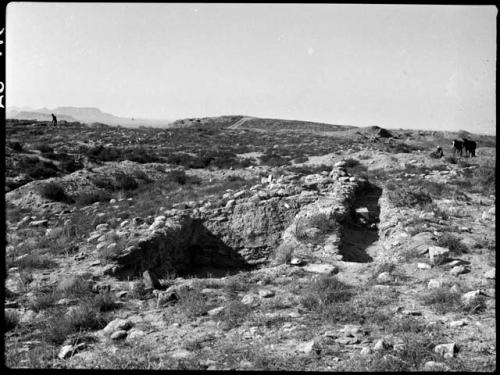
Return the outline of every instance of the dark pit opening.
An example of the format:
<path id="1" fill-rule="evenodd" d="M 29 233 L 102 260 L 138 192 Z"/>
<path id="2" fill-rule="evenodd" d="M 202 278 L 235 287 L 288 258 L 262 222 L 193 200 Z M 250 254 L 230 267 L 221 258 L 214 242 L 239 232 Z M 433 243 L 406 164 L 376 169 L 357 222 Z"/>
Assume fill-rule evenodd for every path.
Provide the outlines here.
<path id="1" fill-rule="evenodd" d="M 153 273 L 159 278 L 186 277 L 220 277 L 237 273 L 241 271 L 247 271 L 253 268 L 238 251 L 230 247 L 206 228 L 201 220 L 195 220 L 187 217 L 180 220 L 177 225 L 150 238 L 140 242 L 129 251 L 119 256 L 116 260 L 116 266 L 111 273 L 115 276 L 123 280 L 140 277 L 144 271 L 148 270 Z"/>
<path id="2" fill-rule="evenodd" d="M 380 209 L 378 201 L 382 193 L 382 189 L 375 185 L 368 183 L 366 187 L 357 193 L 357 198 L 354 202 L 351 213 L 344 223 L 343 233 L 341 245 L 339 251 L 342 256 L 344 261 L 349 262 L 367 263 L 373 261 L 372 256 L 368 254 L 367 249 L 375 243 L 378 239 L 378 224 L 380 220 Z M 364 217 L 368 214 L 368 218 Z M 357 212 L 358 208 L 360 212 Z"/>

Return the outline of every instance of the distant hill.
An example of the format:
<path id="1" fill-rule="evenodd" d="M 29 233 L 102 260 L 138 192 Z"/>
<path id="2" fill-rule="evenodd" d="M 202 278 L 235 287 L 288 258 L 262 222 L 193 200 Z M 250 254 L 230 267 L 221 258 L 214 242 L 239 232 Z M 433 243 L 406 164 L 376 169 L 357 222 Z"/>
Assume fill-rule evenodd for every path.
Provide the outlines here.
<path id="1" fill-rule="evenodd" d="M 97 108 L 91 107 L 58 107 L 54 109 L 43 108 L 36 110 L 30 109 L 26 107 L 11 107 L 7 109 L 6 118 L 17 119 L 35 120 L 40 121 L 51 121 L 51 112 L 57 116 L 58 120 L 62 120 L 70 122 L 78 122 L 90 124 L 95 123 L 101 123 L 109 125 L 120 125 L 126 127 L 153 126 L 154 127 L 166 127 L 174 120 L 164 119 L 153 120 L 155 119 L 127 118 L 121 117 L 106 113 Z"/>
<path id="2" fill-rule="evenodd" d="M 337 125 L 296 120 L 273 119 L 236 115 L 231 116 L 225 116 L 181 119 L 172 123 L 169 127 L 183 127 L 206 126 L 213 126 L 232 129 L 248 129 L 261 130 L 284 131 L 290 130 L 295 131 L 320 132 L 327 132 L 347 130 L 352 129 L 357 127 L 349 125 Z"/>

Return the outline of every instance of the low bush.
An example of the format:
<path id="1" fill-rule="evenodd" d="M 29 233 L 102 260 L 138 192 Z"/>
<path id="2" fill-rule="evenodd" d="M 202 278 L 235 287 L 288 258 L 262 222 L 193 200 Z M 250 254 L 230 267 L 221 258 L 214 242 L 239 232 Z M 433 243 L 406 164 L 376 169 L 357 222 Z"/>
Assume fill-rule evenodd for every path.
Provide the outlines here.
<path id="1" fill-rule="evenodd" d="M 31 299 L 28 305 L 29 308 L 34 311 L 37 312 L 47 309 L 54 306 L 54 305 L 60 298 L 59 294 L 54 291 L 50 291 L 48 292 L 40 293 L 36 295 L 33 299 Z"/>
<path id="2" fill-rule="evenodd" d="M 69 159 L 68 159 L 61 161 L 61 168 L 67 172 L 70 173 L 72 173 L 83 168 L 84 167 L 82 163 L 80 162 L 78 162 L 72 158 L 71 158 Z"/>
<path id="3" fill-rule="evenodd" d="M 120 173 L 115 176 L 114 186 L 116 189 L 123 190 L 135 190 L 138 186 L 138 184 L 136 180 L 131 176 L 124 173 Z"/>
<path id="4" fill-rule="evenodd" d="M 14 151 L 18 152 L 22 152 L 23 150 L 23 148 L 20 142 L 15 141 L 13 142 L 8 142 L 8 146 L 14 150 Z"/>
<path id="5" fill-rule="evenodd" d="M 66 195 L 64 188 L 58 183 L 54 182 L 50 182 L 44 184 L 40 186 L 40 191 L 39 189 L 40 195 L 44 198 L 49 199 L 55 201 L 63 202 L 67 202 L 71 199 Z"/>
<path id="6" fill-rule="evenodd" d="M 448 288 L 442 287 L 440 288 L 434 288 L 429 291 L 422 296 L 422 302 L 426 305 L 431 306 L 437 313 L 444 314 L 451 311 L 455 311 L 460 304 L 460 294 L 452 291 Z"/>
<path id="7" fill-rule="evenodd" d="M 111 147 L 107 148 L 101 145 L 92 147 L 85 150 L 86 154 L 91 161 L 118 161 L 123 160 L 122 153 L 119 149 Z"/>
<path id="8" fill-rule="evenodd" d="M 99 176 L 97 176 L 91 179 L 91 180 L 94 185 L 99 188 L 113 190 L 114 186 L 113 184 L 113 180 L 110 178 Z"/>
<path id="9" fill-rule="evenodd" d="M 9 331 L 13 329 L 19 324 L 20 318 L 19 313 L 15 311 L 6 309 L 5 312 L 5 321 L 4 319 L 5 325 L 4 324 L 5 331 Z"/>
<path id="10" fill-rule="evenodd" d="M 452 234 L 446 232 L 437 238 L 437 246 L 439 246 L 447 248 L 456 255 L 460 255 L 468 252 L 467 246 L 462 243 L 458 237 Z"/>
<path id="11" fill-rule="evenodd" d="M 143 147 L 137 147 L 139 148 L 126 149 L 123 153 L 123 159 L 132 161 L 140 163 L 151 163 L 160 161 L 159 157 L 150 151 Z"/>
<path id="12" fill-rule="evenodd" d="M 92 292 L 87 277 L 84 275 L 78 275 L 63 279 L 59 282 L 55 290 L 60 293 L 63 297 L 70 298 L 81 298 L 85 296 L 89 296 Z"/>
<path id="13" fill-rule="evenodd" d="M 409 187 L 396 185 L 393 189 L 387 190 L 387 194 L 388 198 L 392 204 L 396 207 L 408 207 L 410 208 L 419 206 L 422 207 L 428 204 L 432 203 L 432 199 L 428 192 L 420 187 L 413 186 Z"/>
<path id="14" fill-rule="evenodd" d="M 321 275 L 313 279 L 307 287 L 301 301 L 304 306 L 310 310 L 323 311 L 328 308 L 328 306 L 348 301 L 353 295 L 351 288 L 337 279 L 335 276 Z"/>
<path id="15" fill-rule="evenodd" d="M 98 191 L 81 192 L 75 199 L 75 203 L 79 206 L 86 206 L 92 204 L 96 202 L 106 202 L 110 200 L 111 199 L 111 195 L 109 192 L 100 190 Z"/>
<path id="16" fill-rule="evenodd" d="M 62 312 L 52 315 L 47 323 L 44 331 L 46 340 L 56 345 L 60 345 L 66 340 L 69 335 L 80 331 L 95 330 L 103 328 L 107 324 L 107 320 L 89 301 L 85 301 L 73 307 L 64 315 Z"/>
<path id="17" fill-rule="evenodd" d="M 12 266 L 16 266 L 21 270 L 28 271 L 32 269 L 48 269 L 56 267 L 58 264 L 44 255 L 39 254 L 34 252 L 27 255 L 12 262 Z"/>
<path id="18" fill-rule="evenodd" d="M 114 310 L 118 305 L 115 297 L 111 292 L 107 291 L 107 292 L 97 294 L 94 298 L 93 305 L 99 312 L 104 312 L 112 310 Z"/>
<path id="19" fill-rule="evenodd" d="M 181 170 L 173 170 L 167 174 L 167 178 L 172 181 L 181 185 L 182 185 L 186 184 L 187 178 L 185 171 Z"/>
<path id="20" fill-rule="evenodd" d="M 225 306 L 221 313 L 215 318 L 222 322 L 224 328 L 228 330 L 234 328 L 238 326 L 245 321 L 248 315 L 252 310 L 250 306 L 243 303 L 237 300 L 232 300 Z"/>
<path id="21" fill-rule="evenodd" d="M 286 159 L 279 155 L 272 153 L 268 153 L 261 155 L 259 158 L 261 164 L 269 166 L 276 167 L 282 166 L 290 164 L 289 160 Z"/>
<path id="22" fill-rule="evenodd" d="M 53 153 L 54 151 L 53 147 L 50 146 L 44 143 L 40 143 L 36 145 L 35 144 L 35 149 L 36 149 L 42 152 L 43 153 Z"/>
<path id="23" fill-rule="evenodd" d="M 206 314 L 209 309 L 206 296 L 199 291 L 195 289 L 191 290 L 181 290 L 179 293 L 179 301 L 177 304 L 178 309 L 184 313 L 188 318 L 193 318 L 201 316 Z"/>

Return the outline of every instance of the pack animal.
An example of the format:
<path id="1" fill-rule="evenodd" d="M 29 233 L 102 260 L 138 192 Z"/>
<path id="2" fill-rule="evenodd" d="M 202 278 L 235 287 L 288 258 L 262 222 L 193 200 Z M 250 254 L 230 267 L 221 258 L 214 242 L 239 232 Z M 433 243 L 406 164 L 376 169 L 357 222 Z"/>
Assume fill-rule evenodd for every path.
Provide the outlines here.
<path id="1" fill-rule="evenodd" d="M 463 145 L 465 149 L 465 156 L 468 157 L 475 157 L 475 152 L 477 145 L 478 144 L 474 141 L 469 140 L 465 138 L 463 138 Z"/>
<path id="2" fill-rule="evenodd" d="M 462 151 L 464 146 L 464 142 L 459 140 L 454 140 L 452 141 L 453 149 L 453 155 L 454 155 L 458 152 L 461 157 L 462 155 Z"/>

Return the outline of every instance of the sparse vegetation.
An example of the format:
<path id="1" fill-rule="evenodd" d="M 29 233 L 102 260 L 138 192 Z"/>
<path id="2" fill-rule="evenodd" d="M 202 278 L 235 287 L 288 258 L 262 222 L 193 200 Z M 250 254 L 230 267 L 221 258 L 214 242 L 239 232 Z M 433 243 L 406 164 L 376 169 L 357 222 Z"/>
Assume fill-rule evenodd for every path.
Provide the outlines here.
<path id="1" fill-rule="evenodd" d="M 430 150 L 449 141 L 427 132 L 391 130 L 393 138 L 373 137 L 373 130 L 298 123 L 312 131 L 295 131 L 288 121 L 251 119 L 238 128 L 231 127 L 241 116 L 221 118 L 194 118 L 178 123 L 185 128 L 130 128 L 69 123 L 54 129 L 33 121 L 7 121 L 6 185 L 14 190 L 6 194 L 6 300 L 5 319 L 6 365 L 15 368 L 57 368 L 194 370 L 425 371 L 424 363 L 437 360 L 455 371 L 495 371 L 494 281 L 490 273 L 495 267 L 494 207 L 495 177 L 494 137 L 480 137 L 478 158 L 451 157 L 436 159 L 429 157 Z M 198 237 L 187 249 L 195 266 L 192 273 L 159 273 L 162 292 L 145 287 L 143 279 L 112 276 L 114 263 L 131 262 L 136 276 L 168 254 L 177 255 L 175 234 L 170 232 L 185 214 L 197 224 L 181 235 Z M 326 184 L 304 184 L 304 175 L 319 174 L 327 177 L 335 160 L 345 160 L 348 174 L 362 176 L 386 191 L 382 196 L 372 197 L 370 191 L 346 189 L 353 183 L 337 179 L 329 189 Z M 167 240 L 158 238 L 167 251 L 158 254 L 154 241 L 143 243 L 144 259 L 116 258 L 128 246 L 152 235 L 147 228 L 160 214 L 166 217 Z M 466 273 L 454 276 L 448 263 L 425 268 L 429 256 L 422 253 L 431 244 L 450 248 L 454 258 L 472 262 Z M 93 333 L 115 318 L 131 319 L 136 339 L 114 340 Z M 52 188 L 51 194 L 69 205 L 61 205 L 28 198 L 34 187 L 48 184 L 31 180 L 57 176 L 52 182 L 62 188 L 64 196 Z M 328 248 L 335 234 L 340 241 L 352 242 L 352 253 L 367 254 L 367 263 L 353 262 L 343 250 L 331 257 Z M 349 210 L 361 203 L 369 209 L 369 223 L 356 222 L 356 230 L 351 228 Z M 456 342 L 460 350 L 450 360 L 433 351 L 436 344 Z M 57 357 L 63 344 L 95 343 L 63 360 Z M 306 268 L 334 261 L 339 275 L 318 276 Z M 236 269 L 223 268 L 217 259 L 232 261 L 233 256 L 255 264 Z M 427 281 L 443 276 L 458 284 L 430 290 Z M 387 344 L 383 350 L 374 350 L 374 344 L 382 337 Z M 393 277 L 386 283 L 375 279 L 384 271 Z M 464 293 L 481 289 L 466 305 Z M 294 255 L 302 260 L 301 266 L 286 265 Z M 449 322 L 463 320 L 466 324 L 455 329 Z M 344 203 L 347 210 L 346 221 L 341 220 Z M 335 212 L 335 220 L 320 212 Z M 96 225 L 106 222 L 107 228 L 96 229 Z M 250 212 L 257 206 L 261 215 Z M 272 175 L 270 182 L 260 180 Z M 482 325 L 471 324 L 479 318 Z"/>
<path id="2" fill-rule="evenodd" d="M 54 182 L 50 182 L 44 184 L 40 186 L 40 195 L 43 197 L 54 201 L 65 202 L 69 200 L 62 185 L 58 183 Z"/>
<path id="3" fill-rule="evenodd" d="M 462 243 L 458 237 L 452 234 L 446 232 L 437 238 L 437 245 L 442 247 L 446 247 L 456 255 L 460 255 L 468 252 L 468 248 Z"/>

